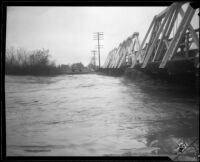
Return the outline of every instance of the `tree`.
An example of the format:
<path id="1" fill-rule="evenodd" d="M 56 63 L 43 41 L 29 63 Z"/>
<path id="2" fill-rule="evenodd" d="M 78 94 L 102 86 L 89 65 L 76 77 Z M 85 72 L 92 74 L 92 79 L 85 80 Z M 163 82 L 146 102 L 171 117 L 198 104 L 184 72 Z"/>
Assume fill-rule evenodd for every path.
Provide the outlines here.
<path id="1" fill-rule="evenodd" d="M 37 74 L 41 75 L 46 74 L 52 74 L 59 73 L 59 68 L 57 68 L 54 61 L 50 61 L 50 59 L 49 50 L 41 49 L 32 51 L 28 51 L 23 48 L 19 48 L 17 49 L 13 47 L 11 47 L 6 49 L 5 70 L 7 74 L 32 74 L 37 75 Z"/>

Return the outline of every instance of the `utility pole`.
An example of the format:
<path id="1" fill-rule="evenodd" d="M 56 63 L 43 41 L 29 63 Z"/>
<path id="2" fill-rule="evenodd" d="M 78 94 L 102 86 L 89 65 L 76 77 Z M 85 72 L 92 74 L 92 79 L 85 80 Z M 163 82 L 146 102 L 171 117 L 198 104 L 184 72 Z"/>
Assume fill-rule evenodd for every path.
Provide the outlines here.
<path id="1" fill-rule="evenodd" d="M 99 70 L 101 65 L 100 58 L 100 48 L 102 48 L 102 46 L 100 44 L 100 40 L 103 40 L 104 33 L 102 32 L 95 32 L 94 35 L 94 40 L 97 40 L 98 42 L 97 48 L 98 48 L 99 62 Z"/>
<path id="2" fill-rule="evenodd" d="M 93 56 L 92 56 L 94 60 L 94 66 L 96 70 L 96 61 L 95 56 L 96 52 L 95 54 L 96 51 L 94 50 L 90 51 L 92 52 Z"/>

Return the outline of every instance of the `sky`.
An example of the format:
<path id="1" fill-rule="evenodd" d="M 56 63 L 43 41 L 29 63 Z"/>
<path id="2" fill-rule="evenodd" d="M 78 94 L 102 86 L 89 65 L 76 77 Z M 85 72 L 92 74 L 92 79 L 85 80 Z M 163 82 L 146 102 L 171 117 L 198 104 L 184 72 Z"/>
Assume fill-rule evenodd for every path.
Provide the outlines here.
<path id="1" fill-rule="evenodd" d="M 37 7 L 22 7 L 18 6 L 16 7 L 8 7 L 7 10 L 6 43 L 6 47 L 24 48 L 28 50 L 42 49 L 42 48 L 50 50 L 51 59 L 55 60 L 56 64 L 70 64 L 80 62 L 82 62 L 85 66 L 89 64 L 92 55 L 91 51 L 96 49 L 97 41 L 93 39 L 93 32 L 104 32 L 104 40 L 100 40 L 100 44 L 104 46 L 101 50 L 101 66 L 104 63 L 108 53 L 135 32 L 139 32 L 139 39 L 142 41 L 147 31 L 154 16 L 158 14 L 167 7 L 166 6 L 160 7 Z"/>

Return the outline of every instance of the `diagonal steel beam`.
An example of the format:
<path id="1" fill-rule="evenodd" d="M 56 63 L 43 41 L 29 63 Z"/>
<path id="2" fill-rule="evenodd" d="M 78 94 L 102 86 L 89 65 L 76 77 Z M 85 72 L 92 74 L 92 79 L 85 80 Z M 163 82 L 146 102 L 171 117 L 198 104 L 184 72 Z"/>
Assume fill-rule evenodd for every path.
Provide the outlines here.
<path id="1" fill-rule="evenodd" d="M 157 29 L 158 31 L 159 25 L 158 26 L 159 21 L 158 23 L 159 20 L 156 19 L 152 30 L 151 33 L 149 40 L 147 44 L 147 48 L 146 49 L 144 58 L 142 62 L 142 64 L 144 60 L 148 51 L 149 51 L 149 47 L 150 48 L 152 43 L 154 40 L 156 33 Z"/>
<path id="2" fill-rule="evenodd" d="M 177 3 L 173 3 L 169 8 L 168 12 L 166 14 L 166 16 L 165 16 L 163 21 L 157 33 L 151 46 L 146 56 L 142 65 L 142 68 L 145 68 L 148 62 L 153 51 L 157 41 L 163 28 L 166 23 L 166 22 L 169 17 L 172 10 Z"/>
<path id="3" fill-rule="evenodd" d="M 155 33 L 156 33 L 158 29 L 157 30 L 158 24 L 160 20 L 159 21 L 156 17 L 154 24 L 153 23 L 153 28 L 151 32 L 150 38 L 149 39 L 149 43 L 148 43 L 144 53 L 144 58 L 143 56 L 142 63 L 143 63 L 148 52 L 150 47 L 151 47 L 152 42 L 153 42 L 155 37 Z M 141 53 L 142 49 L 140 50 L 139 51 L 137 55 L 142 54 Z M 137 58 L 139 56 L 135 57 Z M 134 65 L 131 66 L 134 67 Z"/>
<path id="4" fill-rule="evenodd" d="M 156 17 L 155 15 L 150 25 L 150 27 L 149 27 L 147 32 L 140 46 L 139 50 L 136 55 L 136 58 L 140 55 L 143 48 L 144 44 L 145 43 L 148 36 L 152 31 L 153 33 L 153 31 L 155 27 Z M 134 68 L 135 64 L 133 64 L 132 63 L 131 68 Z M 143 63 L 143 60 L 142 61 Z"/>
<path id="5" fill-rule="evenodd" d="M 168 10 L 168 8 L 166 8 L 166 9 L 162 11 L 162 12 L 157 15 L 157 18 L 161 18 L 165 16 Z"/>
<path id="6" fill-rule="evenodd" d="M 176 8 L 172 8 L 174 9 L 171 11 L 169 16 L 166 22 L 166 24 L 163 29 L 162 32 L 162 37 L 161 35 L 160 41 L 155 51 L 155 53 L 152 61 L 153 63 L 160 49 L 162 42 L 163 44 L 163 40 L 165 37 L 165 35 L 169 27 L 170 23 L 172 19 L 171 19 L 173 16 L 174 12 Z"/>
<path id="7" fill-rule="evenodd" d="M 181 40 L 188 27 L 191 20 L 195 12 L 195 10 L 189 5 L 183 17 L 181 22 L 175 35 L 172 41 L 171 41 L 168 49 L 164 56 L 162 61 L 159 67 L 160 68 L 164 68 L 168 60 L 171 60 L 172 57 L 177 50 Z"/>
<path id="8" fill-rule="evenodd" d="M 150 32 L 150 31 L 152 28 L 155 22 L 156 18 L 156 17 L 155 15 L 148 30 L 144 38 L 140 47 L 140 51 L 142 49 L 145 42 Z"/>
<path id="9" fill-rule="evenodd" d="M 175 12 L 173 12 L 174 14 L 173 13 L 172 18 L 169 25 L 168 29 L 165 34 L 164 36 L 163 34 L 163 39 L 162 39 L 163 41 L 167 47 L 168 48 L 169 46 L 168 39 L 171 33 L 172 29 L 174 25 L 175 20 L 176 20 L 178 14 L 181 7 L 181 4 L 177 4 L 176 9 L 175 7 Z M 160 57 L 156 55 L 160 55 L 159 51 L 161 50 L 159 49 L 162 49 L 164 45 L 161 40 L 160 43 L 161 44 L 159 44 L 156 52 L 155 53 L 154 57 L 152 61 L 154 62 L 156 58 Z"/>
<path id="10" fill-rule="evenodd" d="M 125 62 L 126 48 L 125 46 L 122 52 L 122 56 L 121 54 L 120 60 L 117 67 L 120 68 L 123 64 Z"/>
<path id="11" fill-rule="evenodd" d="M 198 49 L 199 49 L 199 39 L 191 24 L 189 24 L 189 28 L 188 29 L 191 34 L 192 38 Z M 181 7 L 180 12 L 181 16 L 183 17 L 184 16 L 184 12 L 182 8 Z"/>
<path id="12" fill-rule="evenodd" d="M 137 60 L 138 55 L 139 57 L 139 52 L 141 49 L 141 47 L 140 42 L 138 36 L 140 35 L 136 36 L 132 39 L 132 44 L 131 42 L 132 46 L 131 44 L 132 57 L 136 56 L 135 57 L 136 60 Z M 136 66 L 136 61 L 135 62 L 132 62 L 131 67 L 132 68 L 134 68 L 135 64 Z M 135 48 L 138 47 L 137 49 Z"/>

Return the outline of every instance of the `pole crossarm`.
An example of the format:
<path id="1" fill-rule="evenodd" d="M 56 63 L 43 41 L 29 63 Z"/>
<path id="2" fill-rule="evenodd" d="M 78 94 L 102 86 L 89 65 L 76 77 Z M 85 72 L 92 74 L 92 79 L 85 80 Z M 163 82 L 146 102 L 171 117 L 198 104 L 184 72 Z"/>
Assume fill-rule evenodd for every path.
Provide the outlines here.
<path id="1" fill-rule="evenodd" d="M 97 44 L 99 58 L 98 61 L 99 59 L 99 70 L 101 66 L 101 61 L 100 52 L 100 48 L 102 48 L 102 46 L 100 44 L 100 40 L 103 40 L 104 33 L 102 32 L 95 32 L 93 36 L 95 41 L 96 39 L 98 44 L 98 46 Z"/>

